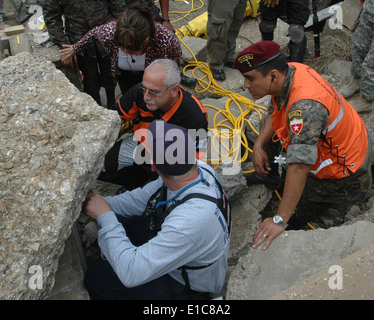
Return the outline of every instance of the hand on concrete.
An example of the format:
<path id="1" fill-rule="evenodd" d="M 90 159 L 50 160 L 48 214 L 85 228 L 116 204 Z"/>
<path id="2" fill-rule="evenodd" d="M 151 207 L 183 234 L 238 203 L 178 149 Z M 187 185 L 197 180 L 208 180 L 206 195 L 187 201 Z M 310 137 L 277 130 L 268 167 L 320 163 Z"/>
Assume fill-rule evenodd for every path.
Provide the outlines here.
<path id="1" fill-rule="evenodd" d="M 72 48 L 72 45 L 67 45 L 63 44 L 65 45 L 61 45 L 66 48 L 59 51 L 60 53 L 61 61 L 63 65 L 68 66 L 73 68 L 74 66 L 74 62 L 77 63 L 77 58 L 75 53 Z"/>
<path id="2" fill-rule="evenodd" d="M 84 209 L 85 213 L 90 217 L 95 220 L 101 215 L 112 210 L 108 203 L 106 201 L 103 197 L 97 194 L 89 194 L 86 199 L 86 205 Z"/>
<path id="3" fill-rule="evenodd" d="M 262 249 L 265 250 L 267 249 L 273 240 L 275 238 L 285 230 L 284 228 L 278 225 L 273 222 L 272 218 L 266 218 L 260 225 L 254 234 L 252 248 L 258 248 L 256 247 L 265 241 L 266 241 L 265 244 Z"/>

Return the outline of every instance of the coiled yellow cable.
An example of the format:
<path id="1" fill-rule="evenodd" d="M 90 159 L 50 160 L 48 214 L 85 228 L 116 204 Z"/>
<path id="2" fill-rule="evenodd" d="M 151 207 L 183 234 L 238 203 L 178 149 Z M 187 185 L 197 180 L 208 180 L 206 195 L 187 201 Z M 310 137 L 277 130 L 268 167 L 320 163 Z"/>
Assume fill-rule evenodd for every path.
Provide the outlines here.
<path id="1" fill-rule="evenodd" d="M 257 131 L 247 118 L 252 110 L 257 113 L 260 119 L 263 118 L 259 109 L 267 110 L 266 108 L 239 94 L 230 91 L 218 85 L 212 75 L 208 64 L 197 60 L 190 48 L 180 39 L 181 42 L 193 56 L 194 60 L 189 62 L 183 69 L 183 73 L 187 76 L 186 69 L 192 70 L 192 76 L 198 81 L 194 88 L 197 93 L 209 92 L 221 96 L 227 96 L 228 98 L 225 104 L 225 108 L 222 110 L 212 105 L 204 104 L 205 107 L 211 108 L 217 111 L 214 116 L 213 123 L 213 127 L 208 129 L 213 131 L 211 145 L 214 150 L 220 159 L 207 159 L 208 162 L 214 163 L 213 167 L 217 166 L 223 158 L 227 158 L 238 164 L 247 160 L 250 151 L 252 153 L 247 140 L 244 129 L 246 124 L 258 135 Z M 236 143 L 233 139 L 240 131 L 241 140 L 240 144 Z M 219 146 L 226 150 L 225 154 L 216 149 L 216 139 L 219 143 Z M 233 106 L 239 110 L 239 116 L 235 117 L 232 111 Z M 217 119 L 220 114 L 225 119 L 218 122 Z M 242 147 L 245 154 L 241 155 Z M 254 172 L 252 171 L 244 171 L 243 173 Z"/>

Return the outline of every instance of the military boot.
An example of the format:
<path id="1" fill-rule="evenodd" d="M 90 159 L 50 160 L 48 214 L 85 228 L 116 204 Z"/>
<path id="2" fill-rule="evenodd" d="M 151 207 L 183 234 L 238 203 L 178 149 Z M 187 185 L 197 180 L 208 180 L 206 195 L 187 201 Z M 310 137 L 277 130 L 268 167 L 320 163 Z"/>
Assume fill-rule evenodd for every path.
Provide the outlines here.
<path id="1" fill-rule="evenodd" d="M 290 40 L 288 45 L 289 49 L 290 55 L 288 58 L 288 60 L 292 62 L 296 62 L 303 63 L 304 55 L 306 50 L 307 40 L 305 35 L 303 39 L 301 42 L 297 43 L 294 42 Z"/>
<path id="2" fill-rule="evenodd" d="M 349 102 L 354 108 L 357 112 L 358 113 L 368 113 L 372 111 L 374 107 L 373 105 L 374 103 L 373 101 L 370 101 L 366 100 L 361 94 L 356 97 L 355 97 Z"/>
<path id="3" fill-rule="evenodd" d="M 197 83 L 197 79 L 187 76 L 182 72 L 180 73 L 181 79 L 181 84 L 182 84 L 186 86 L 193 86 Z"/>
<path id="4" fill-rule="evenodd" d="M 261 40 L 264 41 L 272 41 L 274 38 L 274 32 L 265 32 L 261 31 Z"/>
<path id="5" fill-rule="evenodd" d="M 360 90 L 360 78 L 358 77 L 352 77 L 350 83 L 348 84 L 340 90 L 341 95 L 345 98 L 349 98 L 354 94 L 359 92 Z"/>

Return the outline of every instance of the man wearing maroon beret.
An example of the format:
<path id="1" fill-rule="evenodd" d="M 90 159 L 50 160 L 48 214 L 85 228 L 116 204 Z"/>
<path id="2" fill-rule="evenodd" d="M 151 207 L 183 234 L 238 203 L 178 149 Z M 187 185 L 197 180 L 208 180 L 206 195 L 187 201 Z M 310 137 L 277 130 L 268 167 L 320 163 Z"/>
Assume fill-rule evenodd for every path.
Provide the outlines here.
<path id="1" fill-rule="evenodd" d="M 253 163 L 256 173 L 246 176 L 247 184 L 262 183 L 266 185 L 270 177 L 274 178 L 277 163 L 287 165 L 282 199 L 274 217 L 265 219 L 255 232 L 253 246 L 255 248 L 265 241 L 263 249 L 267 248 L 275 237 L 282 233 L 289 224 L 294 228 L 317 218 L 328 210 L 342 216 L 336 217 L 342 219 L 352 204 L 367 200 L 371 182 L 370 144 L 365 124 L 352 106 L 325 80 L 314 70 L 307 65 L 295 62 L 288 63 L 278 44 L 272 41 L 263 41 L 254 44 L 239 53 L 234 64 L 244 77 L 244 85 L 256 100 L 271 94 L 272 102 L 268 110 L 268 115 L 253 148 Z M 267 148 L 270 145 L 279 147 L 276 153 L 270 154 Z"/>

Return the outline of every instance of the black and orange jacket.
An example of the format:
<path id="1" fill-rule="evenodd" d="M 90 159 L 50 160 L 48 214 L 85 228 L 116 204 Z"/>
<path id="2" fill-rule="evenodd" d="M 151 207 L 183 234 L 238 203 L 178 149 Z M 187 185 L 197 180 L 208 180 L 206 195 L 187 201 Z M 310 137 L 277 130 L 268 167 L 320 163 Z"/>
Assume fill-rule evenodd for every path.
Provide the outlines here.
<path id="1" fill-rule="evenodd" d="M 166 122 L 181 126 L 187 129 L 203 129 L 207 132 L 208 126 L 208 114 L 205 108 L 195 96 L 186 91 L 183 87 L 179 87 L 180 96 L 177 102 L 171 109 L 164 113 L 159 110 L 152 112 L 147 109 L 142 93 L 138 88 L 138 84 L 129 89 L 120 99 L 117 105 L 118 111 L 121 118 L 122 122 L 128 121 L 132 121 L 135 132 L 140 129 L 148 129 L 148 127 L 153 120 L 160 119 L 164 120 Z M 143 143 L 143 141 L 138 142 Z"/>

